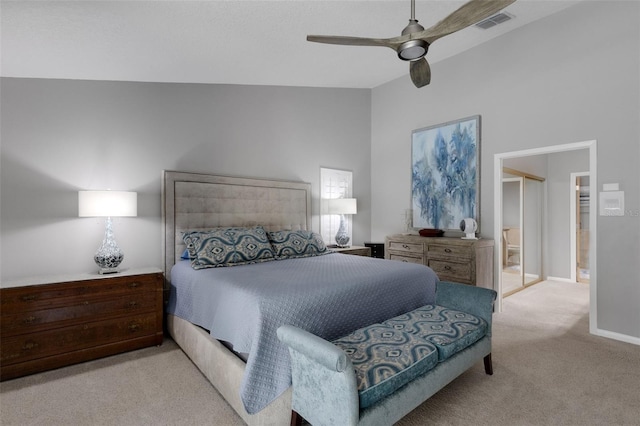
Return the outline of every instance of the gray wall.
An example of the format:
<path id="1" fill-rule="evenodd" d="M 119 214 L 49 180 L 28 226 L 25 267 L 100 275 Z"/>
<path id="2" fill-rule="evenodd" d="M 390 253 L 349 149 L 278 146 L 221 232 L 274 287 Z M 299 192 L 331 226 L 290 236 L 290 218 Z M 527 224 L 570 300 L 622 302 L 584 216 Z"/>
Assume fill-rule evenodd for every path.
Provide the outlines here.
<path id="1" fill-rule="evenodd" d="M 640 156 L 640 78 L 640 26 L 638 22 L 640 6 L 638 2 L 597 1 L 578 4 L 556 15 L 524 27 L 457 56 L 433 65 L 431 85 L 417 91 L 406 76 L 372 90 L 372 198 L 372 238 L 382 240 L 386 234 L 402 231 L 401 216 L 410 203 L 410 136 L 412 130 L 477 114 L 482 115 L 481 212 L 482 236 L 493 238 L 494 221 L 493 176 L 494 154 L 590 140 L 598 140 L 598 182 L 591 185 L 594 196 L 603 183 L 619 182 L 626 195 L 625 205 L 629 214 L 624 217 L 598 217 L 597 250 L 598 292 L 597 308 L 598 328 L 640 338 L 640 288 L 637 268 L 640 258 L 640 177 L 638 163 Z M 438 49 L 438 41 L 431 48 Z"/>
<path id="2" fill-rule="evenodd" d="M 81 189 L 106 189 L 139 191 L 138 217 L 114 219 L 115 237 L 125 254 L 123 267 L 161 266 L 161 173 L 162 169 L 305 181 L 313 184 L 313 229 L 318 230 L 320 166 L 353 171 L 354 195 L 358 200 L 358 214 L 354 216 L 353 241 L 360 244 L 370 237 L 370 90 L 360 90 L 146 83 L 101 82 L 2 78 L 2 114 L 0 178 L 1 280 L 7 280 L 35 275 L 85 272 L 97 269 L 91 258 L 103 239 L 104 219 L 77 217 L 77 191 Z"/>
<path id="3" fill-rule="evenodd" d="M 118 189 L 139 191 L 139 217 L 116 219 L 115 234 L 126 255 L 123 266 L 160 266 L 160 175 L 162 168 L 234 175 L 310 181 L 315 192 L 313 210 L 318 213 L 319 166 L 353 170 L 355 195 L 358 199 L 358 213 L 354 218 L 354 242 L 383 241 L 386 234 L 403 231 L 404 212 L 410 205 L 410 136 L 412 130 L 477 114 L 482 114 L 481 221 L 482 235 L 493 237 L 493 156 L 497 153 L 598 139 L 598 182 L 591 185 L 594 196 L 603 183 L 618 182 L 625 191 L 627 215 L 620 218 L 598 217 L 598 328 L 640 338 L 640 289 L 637 268 L 640 258 L 640 147 L 638 140 L 640 133 L 640 25 L 640 4 L 636 2 L 583 2 L 547 19 L 529 25 L 455 57 L 433 65 L 432 85 L 417 91 L 406 76 L 369 91 L 272 87 L 2 79 L 0 191 L 0 280 L 39 274 L 85 272 L 95 267 L 91 258 L 103 235 L 103 221 L 77 218 L 77 189 Z M 445 46 L 445 41 L 434 43 L 432 50 Z"/>

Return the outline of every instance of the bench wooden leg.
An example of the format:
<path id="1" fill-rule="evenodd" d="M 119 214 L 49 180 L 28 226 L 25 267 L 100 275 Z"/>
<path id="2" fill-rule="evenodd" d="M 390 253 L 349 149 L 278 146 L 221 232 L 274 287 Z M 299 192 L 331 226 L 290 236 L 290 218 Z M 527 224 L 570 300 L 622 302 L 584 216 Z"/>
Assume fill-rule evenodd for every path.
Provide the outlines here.
<path id="1" fill-rule="evenodd" d="M 302 421 L 303 419 L 296 411 L 292 410 L 291 413 L 291 426 L 300 426 L 302 425 Z"/>
<path id="2" fill-rule="evenodd" d="M 492 362 L 491 353 L 484 357 L 484 365 L 486 374 L 491 375 L 493 375 L 493 371 Z"/>

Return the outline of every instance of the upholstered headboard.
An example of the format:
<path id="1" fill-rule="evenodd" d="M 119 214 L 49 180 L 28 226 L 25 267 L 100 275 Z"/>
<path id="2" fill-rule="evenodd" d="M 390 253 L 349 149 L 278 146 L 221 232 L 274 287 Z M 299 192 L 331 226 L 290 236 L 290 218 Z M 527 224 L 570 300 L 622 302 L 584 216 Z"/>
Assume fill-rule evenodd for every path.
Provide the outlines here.
<path id="1" fill-rule="evenodd" d="M 164 242 L 164 271 L 166 279 L 170 280 L 170 270 L 186 247 L 182 240 L 182 232 L 189 230 L 203 230 L 221 227 L 262 225 L 267 230 L 286 230 L 311 229 L 311 184 L 303 182 L 282 181 L 222 176 L 184 172 L 164 171 L 162 183 Z"/>

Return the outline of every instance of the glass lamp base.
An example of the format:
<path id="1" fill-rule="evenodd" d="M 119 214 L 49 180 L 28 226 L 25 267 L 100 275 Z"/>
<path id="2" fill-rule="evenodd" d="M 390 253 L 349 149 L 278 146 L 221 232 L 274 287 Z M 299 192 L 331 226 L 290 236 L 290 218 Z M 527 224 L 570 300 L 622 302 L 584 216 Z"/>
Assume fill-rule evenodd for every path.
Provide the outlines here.
<path id="1" fill-rule="evenodd" d="M 99 267 L 99 274 L 109 274 L 118 272 L 117 268 L 122 261 L 124 256 L 123 256 L 122 252 L 116 253 L 102 254 L 99 250 L 94 257 L 94 260 Z"/>
<path id="2" fill-rule="evenodd" d="M 111 219 L 112 218 L 108 217 L 106 223 L 105 237 L 101 246 L 94 255 L 94 260 L 100 268 L 99 273 L 102 274 L 109 274 L 118 272 L 117 268 L 122 261 L 124 257 L 123 253 L 115 241 L 113 234 Z"/>
<path id="3" fill-rule="evenodd" d="M 344 248 L 349 247 L 350 238 L 346 230 L 345 218 L 344 215 L 341 215 L 340 225 L 337 233 L 335 237 L 336 245 L 340 248 Z"/>
<path id="4" fill-rule="evenodd" d="M 336 235 L 336 246 L 339 248 L 345 248 L 350 247 L 349 243 L 350 239 L 348 235 L 342 235 L 344 236 Z"/>

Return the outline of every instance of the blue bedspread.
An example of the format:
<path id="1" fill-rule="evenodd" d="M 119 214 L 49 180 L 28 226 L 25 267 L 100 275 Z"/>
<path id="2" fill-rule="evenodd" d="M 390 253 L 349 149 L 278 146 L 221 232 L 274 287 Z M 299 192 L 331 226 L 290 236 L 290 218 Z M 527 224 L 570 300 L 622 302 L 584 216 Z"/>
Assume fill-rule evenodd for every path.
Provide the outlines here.
<path id="1" fill-rule="evenodd" d="M 435 302 L 435 285 L 438 279 L 435 273 L 426 266 L 387 260 L 340 254 L 329 254 L 316 257 L 282 260 L 230 267 L 194 270 L 187 261 L 178 262 L 171 270 L 171 291 L 168 312 L 209 330 L 212 337 L 231 343 L 235 351 L 249 354 L 240 393 L 241 398 L 248 413 L 254 414 L 274 400 L 291 385 L 290 360 L 286 347 L 277 340 L 276 329 L 283 324 L 292 324 L 331 341 L 359 328 L 391 318 L 421 306 Z"/>

